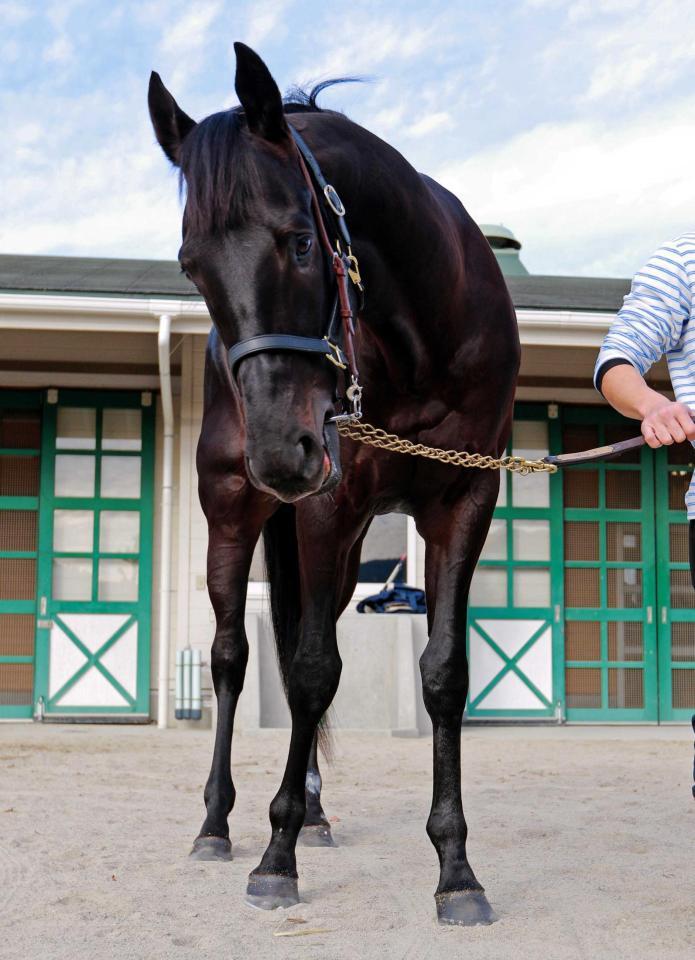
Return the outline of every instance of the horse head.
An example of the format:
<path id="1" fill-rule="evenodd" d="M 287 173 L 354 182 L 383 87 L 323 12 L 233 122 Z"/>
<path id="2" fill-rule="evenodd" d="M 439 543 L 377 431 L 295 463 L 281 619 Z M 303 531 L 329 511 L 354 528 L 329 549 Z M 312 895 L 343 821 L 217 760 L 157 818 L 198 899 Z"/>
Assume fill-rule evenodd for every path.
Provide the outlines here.
<path id="1" fill-rule="evenodd" d="M 327 257 L 318 238 L 312 199 L 286 119 L 279 89 L 263 61 L 246 46 L 237 42 L 235 87 L 241 106 L 212 115 L 197 123 L 181 109 L 155 72 L 151 75 L 148 102 L 156 137 L 168 159 L 178 168 L 185 197 L 179 258 L 182 269 L 201 293 L 225 349 L 261 335 L 285 334 L 318 339 L 324 337 L 334 289 Z M 340 461 L 335 424 L 328 423 L 335 412 L 336 370 L 321 354 L 270 349 L 244 355 L 230 370 L 245 426 L 245 464 L 250 483 L 288 503 L 333 487 L 340 479 Z"/>

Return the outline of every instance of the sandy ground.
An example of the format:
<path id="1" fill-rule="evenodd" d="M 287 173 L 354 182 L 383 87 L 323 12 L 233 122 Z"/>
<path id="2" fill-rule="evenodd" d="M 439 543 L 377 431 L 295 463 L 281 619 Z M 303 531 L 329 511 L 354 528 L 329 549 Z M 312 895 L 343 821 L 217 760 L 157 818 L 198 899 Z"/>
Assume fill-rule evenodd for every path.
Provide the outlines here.
<path id="1" fill-rule="evenodd" d="M 337 733 L 335 764 L 323 772 L 325 804 L 339 848 L 298 850 L 301 904 L 291 910 L 265 914 L 243 903 L 246 875 L 257 864 L 268 837 L 267 806 L 278 784 L 288 738 L 283 732 L 237 738 L 234 751 L 238 799 L 232 822 L 234 863 L 193 863 L 185 858 L 202 818 L 202 790 L 213 740 L 210 731 L 166 731 L 150 728 L 0 725 L 0 957 L 14 959 L 74 960 L 187 958 L 292 958 L 334 960 L 361 958 L 563 960 L 612 958 L 683 960 L 695 957 L 695 805 L 690 794 L 692 733 L 683 728 L 467 729 L 464 733 L 464 807 L 469 825 L 469 858 L 501 919 L 491 927 L 439 928 L 435 921 L 436 856 L 423 830 L 429 807 L 431 741 Z M 325 931 L 302 936 L 278 937 L 286 929 Z"/>

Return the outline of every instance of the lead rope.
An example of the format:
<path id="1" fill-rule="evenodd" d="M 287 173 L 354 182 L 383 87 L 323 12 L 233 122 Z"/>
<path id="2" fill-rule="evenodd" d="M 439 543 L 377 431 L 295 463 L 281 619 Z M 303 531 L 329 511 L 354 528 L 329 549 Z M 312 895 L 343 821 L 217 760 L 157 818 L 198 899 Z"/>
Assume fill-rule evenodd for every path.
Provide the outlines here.
<path id="1" fill-rule="evenodd" d="M 481 469 L 504 470 L 523 475 L 535 473 L 545 473 L 552 474 L 557 472 L 557 466 L 542 460 L 530 460 L 523 457 L 510 455 L 500 458 L 461 451 L 440 449 L 409 441 L 369 424 L 355 419 L 337 422 L 337 428 L 340 435 L 365 444 L 389 451 L 418 456 L 461 467 L 473 467 Z"/>

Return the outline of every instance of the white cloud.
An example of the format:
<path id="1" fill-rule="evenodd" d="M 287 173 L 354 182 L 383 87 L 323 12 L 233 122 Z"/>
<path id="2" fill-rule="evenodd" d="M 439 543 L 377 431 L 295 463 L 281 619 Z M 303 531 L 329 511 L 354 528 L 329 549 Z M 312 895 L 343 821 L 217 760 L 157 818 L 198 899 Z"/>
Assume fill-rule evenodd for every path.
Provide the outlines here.
<path id="1" fill-rule="evenodd" d="M 22 49 L 19 41 L 13 38 L 9 38 L 4 40 L 0 40 L 0 62 L 6 65 L 13 64 L 20 60 Z"/>
<path id="2" fill-rule="evenodd" d="M 61 34 L 45 49 L 43 56 L 44 61 L 48 63 L 63 64 L 70 62 L 73 58 L 74 50 L 72 43 L 67 35 Z"/>
<path id="3" fill-rule="evenodd" d="M 165 30 L 158 48 L 165 54 L 173 56 L 187 56 L 201 48 L 205 43 L 208 37 L 209 31 L 221 8 L 221 0 L 204 0 L 204 2 L 193 2 L 181 16 L 176 18 L 174 23 Z"/>
<path id="4" fill-rule="evenodd" d="M 503 222 L 512 228 L 524 245 L 524 257 L 531 270 L 540 263 L 544 272 L 631 274 L 643 258 L 662 241 L 695 226 L 695 178 L 688 160 L 695 152 L 695 126 L 690 122 L 695 110 L 695 97 L 690 97 L 621 122 L 579 121 L 542 125 L 460 162 L 440 167 L 437 177 L 459 196 L 477 222 Z"/>
<path id="5" fill-rule="evenodd" d="M 18 25 L 31 18 L 32 14 L 29 4 L 20 2 L 16 0 L 9 0 L 9 2 L 4 2 L 0 3 L 0 20 L 5 28 Z"/>
<path id="6" fill-rule="evenodd" d="M 401 101 L 378 110 L 370 117 L 370 126 L 377 132 L 382 131 L 382 132 L 391 130 L 395 128 L 400 128 L 405 117 L 410 107 L 409 103 L 405 101 Z"/>
<path id="7" fill-rule="evenodd" d="M 41 5 L 41 12 L 45 19 L 53 25 L 56 30 L 62 30 L 74 12 L 87 4 L 88 0 L 51 0 L 51 2 L 44 1 Z"/>
<path id="8" fill-rule="evenodd" d="M 36 142 L 40 140 L 42 136 L 42 131 L 40 125 L 34 122 L 27 122 L 16 128 L 14 134 L 17 143 L 23 145 L 28 145 Z"/>
<path id="9" fill-rule="evenodd" d="M 599 5 L 588 0 L 565 2 L 560 0 L 526 0 L 529 7 L 551 6 L 564 9 L 566 16 L 565 22 L 554 39 L 541 54 L 541 61 L 555 69 L 566 63 L 576 63 L 578 76 L 587 78 L 587 86 L 577 103 L 592 108 L 601 100 L 608 106 L 632 107 L 639 93 L 649 96 L 677 82 L 692 65 L 692 14 L 681 0 L 605 0 Z"/>
<path id="10" fill-rule="evenodd" d="M 645 0 L 602 0 L 600 7 L 597 9 L 595 0 L 574 0 L 568 4 L 568 19 L 572 22 L 578 22 L 595 19 L 598 13 L 604 16 L 616 14 L 636 13 L 645 7 Z"/>
<path id="11" fill-rule="evenodd" d="M 596 54 L 597 63 L 592 73 L 587 97 L 591 100 L 633 96 L 643 88 L 650 93 L 664 88 L 676 80 L 683 68 L 689 68 L 692 62 L 692 39 L 688 24 L 694 21 L 683 15 L 684 5 L 674 0 L 643 0 L 636 11 L 626 9 L 623 16 L 609 29 L 605 29 L 597 39 Z"/>
<path id="12" fill-rule="evenodd" d="M 182 12 L 175 12 L 167 15 L 170 22 L 164 31 L 157 49 L 160 72 L 165 73 L 172 88 L 180 92 L 187 86 L 190 78 L 199 72 L 206 63 L 205 51 L 211 43 L 215 23 L 222 9 L 222 0 L 198 0 L 182 7 Z"/>
<path id="13" fill-rule="evenodd" d="M 448 128 L 452 126 L 453 122 L 449 113 L 444 111 L 439 111 L 425 115 L 415 122 L 406 127 L 404 131 L 405 135 L 414 138 L 424 137 L 436 131 Z"/>
<path id="14" fill-rule="evenodd" d="M 130 112 L 127 123 L 119 124 L 108 93 L 96 91 L 74 98 L 38 97 L 32 91 L 23 97 L 6 96 L 0 107 L 7 120 L 3 150 L 0 156 L 0 179 L 3 183 L 3 214 L 0 220 L 0 251 L 16 253 L 55 253 L 87 255 L 174 257 L 178 246 L 181 220 L 176 175 L 164 158 L 144 114 L 136 121 Z M 108 116 L 115 129 L 101 129 L 95 138 L 93 119 Z M 52 149 L 45 149 L 49 137 Z M 127 101 L 130 90 L 123 91 Z"/>
<path id="15" fill-rule="evenodd" d="M 245 41 L 251 48 L 261 44 L 267 39 L 274 35 L 274 39 L 286 33 L 286 26 L 283 18 L 294 0 L 257 0 L 251 6 L 247 24 L 244 34 Z"/>
<path id="16" fill-rule="evenodd" d="M 332 42 L 317 44 L 317 57 L 304 65 L 303 73 L 317 77 L 328 75 L 333 76 L 371 73 L 375 67 L 387 60 L 400 61 L 411 61 L 433 46 L 444 47 L 450 40 L 443 27 L 441 18 L 433 19 L 423 25 L 422 18 L 407 20 L 403 17 L 398 19 L 371 17 L 367 25 L 361 17 L 350 18 L 341 7 L 334 17 L 320 25 L 320 32 L 323 39 L 334 38 Z"/>

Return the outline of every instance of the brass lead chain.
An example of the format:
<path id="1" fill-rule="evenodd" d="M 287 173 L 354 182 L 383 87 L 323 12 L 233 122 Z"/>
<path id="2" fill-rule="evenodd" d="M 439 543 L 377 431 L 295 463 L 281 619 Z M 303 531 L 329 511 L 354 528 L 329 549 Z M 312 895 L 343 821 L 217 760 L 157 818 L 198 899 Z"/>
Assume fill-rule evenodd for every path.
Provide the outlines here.
<path id="1" fill-rule="evenodd" d="M 387 432 L 370 424 L 355 420 L 339 422 L 337 428 L 341 435 L 362 443 L 382 449 L 426 458 L 462 467 L 473 467 L 483 469 L 506 470 L 523 475 L 534 473 L 557 473 L 557 466 L 541 460 L 529 460 L 519 456 L 505 456 L 501 458 L 495 458 L 491 456 L 452 450 L 444 450 L 409 441 Z"/>

